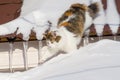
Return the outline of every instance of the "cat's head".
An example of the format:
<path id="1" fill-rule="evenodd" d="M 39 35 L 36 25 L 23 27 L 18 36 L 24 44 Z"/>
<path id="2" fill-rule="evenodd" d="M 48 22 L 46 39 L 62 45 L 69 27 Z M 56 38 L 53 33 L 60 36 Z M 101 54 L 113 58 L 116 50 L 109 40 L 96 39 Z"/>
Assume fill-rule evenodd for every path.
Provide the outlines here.
<path id="1" fill-rule="evenodd" d="M 55 31 L 48 31 L 43 34 L 44 35 L 43 38 L 45 40 L 48 42 L 52 43 L 57 42 L 59 42 L 61 38 L 61 36 L 57 35 Z"/>

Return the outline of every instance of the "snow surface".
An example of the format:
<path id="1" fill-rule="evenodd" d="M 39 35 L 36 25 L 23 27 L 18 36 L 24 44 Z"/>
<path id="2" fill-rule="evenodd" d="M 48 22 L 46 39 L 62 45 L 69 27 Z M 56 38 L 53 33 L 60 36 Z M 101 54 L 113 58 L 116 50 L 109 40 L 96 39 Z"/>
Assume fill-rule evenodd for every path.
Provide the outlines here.
<path id="1" fill-rule="evenodd" d="M 79 50 L 66 54 L 62 54 L 45 63 L 42 65 L 32 69 L 24 72 L 10 73 L 0 73 L 0 80 L 120 80 L 120 75 L 119 77 L 120 71 L 120 51 L 120 42 L 109 40 L 101 40 L 101 41 L 94 43 L 92 43 L 85 47 L 81 47 Z"/>

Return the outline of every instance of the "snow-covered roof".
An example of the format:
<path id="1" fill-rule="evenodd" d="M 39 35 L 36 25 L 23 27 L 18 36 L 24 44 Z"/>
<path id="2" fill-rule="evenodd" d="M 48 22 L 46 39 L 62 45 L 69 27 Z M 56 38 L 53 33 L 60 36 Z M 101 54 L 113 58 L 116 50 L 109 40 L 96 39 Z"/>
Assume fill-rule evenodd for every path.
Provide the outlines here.
<path id="1" fill-rule="evenodd" d="M 53 26 L 56 26 L 57 24 L 57 22 L 59 18 L 63 13 L 64 11 L 68 9 L 71 4 L 76 3 L 83 3 L 88 5 L 92 2 L 96 2 L 96 1 L 100 3 L 102 3 L 102 0 L 65 0 L 67 1 L 61 0 L 23 0 L 23 5 L 21 10 L 21 14 L 20 17 L 23 17 L 28 16 L 28 15 L 36 10 L 38 10 L 44 14 L 47 20 L 51 21 L 53 24 Z M 107 8 L 105 11 L 101 6 L 100 14 L 94 21 L 93 23 L 95 24 L 95 27 L 97 35 L 100 36 L 104 33 L 102 33 L 103 31 L 105 23 L 106 24 L 108 24 L 110 28 L 111 29 L 113 34 L 117 33 L 120 22 L 119 14 L 118 14 L 117 10 L 116 6 L 117 8 L 115 0 L 109 0 L 108 0 L 107 4 Z M 31 18 L 28 18 L 28 21 L 32 21 L 33 19 L 33 23 L 35 21 L 32 17 L 31 19 L 32 16 L 29 17 Z M 9 32 L 6 33 L 8 33 L 12 33 L 13 31 Z M 5 34 L 5 33 L 2 33 L 0 35 Z M 86 33 L 89 34 L 89 31 Z M 16 22 L 14 21 L 15 22 L 10 22 L 12 23 Z M 38 21 L 39 22 L 42 20 Z M 112 1 L 112 3 L 110 2 Z M 3 31 L 2 29 L 1 33 L 2 31 Z"/>
<path id="2" fill-rule="evenodd" d="M 95 27 L 97 35 L 100 36 L 104 34 L 102 33 L 105 25 L 106 24 L 108 24 L 110 28 L 110 31 L 111 29 L 113 34 L 116 34 L 119 28 L 120 20 L 119 13 L 117 12 L 120 12 L 119 3 L 118 5 L 119 0 L 108 0 L 106 4 L 106 0 L 65 0 L 67 1 L 61 0 L 43 0 L 45 1 L 37 0 L 33 1 L 31 0 L 32 3 L 28 4 L 28 0 L 24 0 L 24 4 L 22 8 L 22 12 L 21 16 L 26 14 L 36 9 L 38 9 L 46 14 L 48 19 L 54 23 L 52 24 L 56 25 L 57 21 L 58 21 L 58 19 L 65 10 L 68 9 L 69 6 L 73 3 L 78 3 L 76 2 L 83 3 L 88 5 L 92 2 L 100 2 L 100 3 L 104 2 L 104 7 L 105 8 L 101 7 L 100 16 L 94 20 Z M 109 30 L 107 31 L 110 32 Z M 110 34 L 112 33 L 110 33 L 108 33 Z"/>

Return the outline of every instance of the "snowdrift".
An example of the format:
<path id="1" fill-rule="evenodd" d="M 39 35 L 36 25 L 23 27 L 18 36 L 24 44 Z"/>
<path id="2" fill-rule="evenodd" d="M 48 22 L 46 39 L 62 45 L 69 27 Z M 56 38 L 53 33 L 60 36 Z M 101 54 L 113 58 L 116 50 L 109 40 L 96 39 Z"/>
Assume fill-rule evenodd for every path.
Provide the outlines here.
<path id="1" fill-rule="evenodd" d="M 85 47 L 81 47 L 79 50 L 66 54 L 62 54 L 56 57 L 49 61 L 44 64 L 30 70 L 24 72 L 10 73 L 1 73 L 0 76 L 0 80 L 119 80 L 120 78 L 119 73 L 120 75 L 120 62 L 119 64 L 120 58 L 120 42 L 109 40 L 101 40 L 101 41 L 94 43 L 92 43 Z"/>

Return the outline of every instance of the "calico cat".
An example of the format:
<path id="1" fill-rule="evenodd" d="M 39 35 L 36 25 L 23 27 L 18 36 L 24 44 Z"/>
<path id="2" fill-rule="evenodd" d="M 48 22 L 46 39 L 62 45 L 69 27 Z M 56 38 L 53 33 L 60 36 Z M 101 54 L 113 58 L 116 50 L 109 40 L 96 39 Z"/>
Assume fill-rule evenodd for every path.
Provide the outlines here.
<path id="1" fill-rule="evenodd" d="M 54 30 L 50 30 L 48 31 L 44 34 L 44 38 L 48 44 L 48 45 L 43 47 L 42 49 L 44 56 L 41 60 L 43 60 L 40 62 L 44 62 L 48 57 L 52 57 L 52 56 L 57 54 L 57 52 L 62 51 L 63 51 L 67 53 L 73 51 L 77 49 L 77 46 L 81 41 L 84 31 L 89 28 L 92 23 L 93 20 L 97 15 L 99 11 L 99 3 L 92 3 L 92 4 L 88 6 L 84 4 L 76 3 L 74 4 L 72 4 L 68 10 L 64 12 L 62 16 L 59 18 L 58 23 L 57 29 L 53 31 Z M 47 51 L 47 53 L 46 53 L 43 51 Z"/>
<path id="2" fill-rule="evenodd" d="M 82 38 L 82 34 L 85 28 L 83 27 L 86 27 L 85 22 L 88 23 L 88 20 L 89 19 L 90 19 L 89 21 L 90 21 L 95 18 L 99 10 L 98 5 L 98 3 L 94 3 L 89 6 L 87 6 L 83 4 L 76 3 L 76 4 L 71 5 L 70 9 L 67 10 L 60 18 L 58 22 L 58 26 L 61 27 L 63 26 L 66 27 L 67 30 L 75 34 L 77 35 L 75 36 L 81 36 Z M 89 15 L 88 17 L 87 15 L 87 11 L 88 12 L 88 16 Z M 90 16 L 91 18 L 91 20 L 90 18 L 88 18 Z M 88 25 L 87 27 L 89 27 Z"/>

